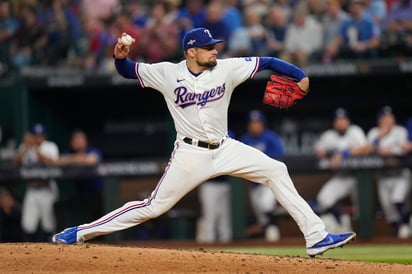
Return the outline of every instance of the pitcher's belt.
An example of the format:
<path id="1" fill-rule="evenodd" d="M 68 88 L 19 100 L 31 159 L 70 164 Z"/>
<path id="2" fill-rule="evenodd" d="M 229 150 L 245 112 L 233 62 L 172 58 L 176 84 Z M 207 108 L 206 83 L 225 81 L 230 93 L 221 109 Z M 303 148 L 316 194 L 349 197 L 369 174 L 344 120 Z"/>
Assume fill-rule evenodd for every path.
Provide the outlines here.
<path id="1" fill-rule="evenodd" d="M 196 145 L 196 143 L 195 140 L 187 137 L 183 138 L 183 141 L 188 144 L 195 145 L 199 146 L 200 147 L 206 148 L 211 150 L 219 148 L 220 146 L 223 142 L 223 139 L 222 142 L 206 142 L 198 140 Z"/>

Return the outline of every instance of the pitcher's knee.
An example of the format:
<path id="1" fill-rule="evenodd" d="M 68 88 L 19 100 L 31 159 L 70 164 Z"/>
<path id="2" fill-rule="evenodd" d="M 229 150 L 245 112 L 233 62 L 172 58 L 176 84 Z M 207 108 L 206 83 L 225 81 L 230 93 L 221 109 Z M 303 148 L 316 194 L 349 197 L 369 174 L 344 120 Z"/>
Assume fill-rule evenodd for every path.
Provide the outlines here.
<path id="1" fill-rule="evenodd" d="M 281 173 L 279 174 L 287 174 L 288 172 L 288 170 L 286 164 L 282 162 L 278 161 L 274 161 L 274 165 L 271 166 L 271 170 L 277 173 L 277 174 Z"/>
<path id="2" fill-rule="evenodd" d="M 170 208 L 167 208 L 156 203 L 151 205 L 151 213 L 149 217 L 152 218 L 156 218 L 164 214 Z"/>

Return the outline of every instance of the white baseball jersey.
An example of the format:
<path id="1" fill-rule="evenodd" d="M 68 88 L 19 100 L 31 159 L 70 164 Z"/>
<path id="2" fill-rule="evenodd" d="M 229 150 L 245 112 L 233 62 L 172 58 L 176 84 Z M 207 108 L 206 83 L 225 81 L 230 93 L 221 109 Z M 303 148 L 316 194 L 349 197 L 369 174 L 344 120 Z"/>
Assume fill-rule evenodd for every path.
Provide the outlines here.
<path id="1" fill-rule="evenodd" d="M 317 195 L 316 199 L 318 203 L 318 210 L 321 212 L 325 212 L 334 206 L 342 199 L 350 195 L 352 199 L 355 203 L 356 193 L 356 177 L 348 171 L 338 171 L 324 184 Z M 343 135 L 339 134 L 335 129 L 326 130 L 320 137 L 318 141 L 315 145 L 315 150 L 324 150 L 330 152 L 342 152 L 348 149 L 365 145 L 367 141 L 364 131 L 358 125 L 350 125 Z"/>
<path id="2" fill-rule="evenodd" d="M 341 152 L 347 149 L 364 145 L 366 144 L 366 137 L 364 132 L 359 126 L 355 125 L 350 125 L 344 135 L 339 134 L 335 129 L 330 129 L 326 131 L 321 135 L 319 139 L 315 145 L 315 149 L 319 149 L 329 151 Z"/>
<path id="3" fill-rule="evenodd" d="M 59 151 L 57 145 L 53 142 L 45 140 L 46 141 L 43 141 L 39 147 L 39 151 L 44 155 L 54 160 L 57 160 L 59 156 Z M 38 164 L 40 161 L 38 157 L 34 148 L 28 149 L 22 158 L 22 164 L 24 165 Z M 24 144 L 20 145 L 19 150 L 25 149 L 24 148 Z"/>
<path id="4" fill-rule="evenodd" d="M 383 171 L 378 174 L 382 175 L 378 177 L 378 188 L 377 186 L 379 200 L 386 219 L 388 223 L 397 222 L 401 217 L 395 205 L 397 203 L 406 203 L 411 188 L 410 173 L 406 167 L 406 169 Z M 405 127 L 398 125 L 394 125 L 388 134 L 379 139 L 378 148 L 390 148 L 392 155 L 403 155 L 402 145 L 406 143 L 408 139 L 407 129 Z M 368 133 L 367 137 L 369 142 L 373 143 L 377 139 L 379 130 L 378 127 L 373 127 Z"/>
<path id="5" fill-rule="evenodd" d="M 391 150 L 392 154 L 396 155 L 400 155 L 404 153 L 402 149 L 402 145 L 404 145 L 408 140 L 408 133 L 406 128 L 402 126 L 398 125 L 395 125 L 390 131 L 389 133 L 379 140 L 379 145 L 378 143 L 379 148 L 391 148 Z M 375 127 L 369 130 L 367 137 L 368 141 L 372 143 L 378 138 L 379 128 Z"/>
<path id="6" fill-rule="evenodd" d="M 213 69 L 204 71 L 198 76 L 193 75 L 188 69 L 185 60 L 177 64 L 169 63 L 145 64 L 139 63 L 137 74 L 139 82 L 142 87 L 150 87 L 159 91 L 163 94 L 170 112 L 174 121 L 176 130 L 178 135 L 205 141 L 221 141 L 227 133 L 227 119 L 229 103 L 232 94 L 235 87 L 256 74 L 258 67 L 259 58 L 253 57 L 245 58 L 234 58 L 222 60 L 217 60 L 218 64 Z"/>

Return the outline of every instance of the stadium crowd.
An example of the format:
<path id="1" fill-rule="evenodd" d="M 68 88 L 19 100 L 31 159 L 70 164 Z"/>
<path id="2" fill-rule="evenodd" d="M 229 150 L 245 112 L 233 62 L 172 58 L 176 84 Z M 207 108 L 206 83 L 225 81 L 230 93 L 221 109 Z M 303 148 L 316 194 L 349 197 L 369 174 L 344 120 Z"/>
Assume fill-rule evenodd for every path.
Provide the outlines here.
<path id="1" fill-rule="evenodd" d="M 0 0 L 0 75 L 5 72 L 18 71 L 30 66 L 59 66 L 76 68 L 96 72 L 113 72 L 112 49 L 116 39 L 122 32 L 127 32 L 137 40 L 129 57 L 148 62 L 156 62 L 164 60 L 178 60 L 182 59 L 181 39 L 184 32 L 193 27 L 203 26 L 209 28 L 215 37 L 226 41 L 219 50 L 222 57 L 254 55 L 279 57 L 303 66 L 309 62 L 327 63 L 356 58 L 404 58 L 412 53 L 412 0 L 208 0 L 98 0 Z"/>

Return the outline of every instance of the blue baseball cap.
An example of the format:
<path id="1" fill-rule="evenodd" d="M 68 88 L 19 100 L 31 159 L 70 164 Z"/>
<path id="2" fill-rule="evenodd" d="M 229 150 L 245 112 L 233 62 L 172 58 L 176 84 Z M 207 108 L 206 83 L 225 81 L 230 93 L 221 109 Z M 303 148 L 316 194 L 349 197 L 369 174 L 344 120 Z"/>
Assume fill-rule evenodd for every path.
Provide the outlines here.
<path id="1" fill-rule="evenodd" d="M 341 107 L 340 107 L 336 109 L 335 109 L 333 113 L 333 117 L 334 119 L 341 118 L 349 118 L 349 113 L 345 108 Z"/>
<path id="2" fill-rule="evenodd" d="M 182 44 L 183 44 L 184 51 L 185 51 L 190 48 L 206 46 L 222 42 L 224 40 L 214 39 L 211 33 L 208 29 L 204 28 L 194 28 L 186 33 L 183 38 Z"/>
<path id="3" fill-rule="evenodd" d="M 385 106 L 384 106 L 378 110 L 377 114 L 377 118 L 379 118 L 387 114 L 392 114 L 393 116 L 393 112 L 391 106 L 387 106 L 389 105 Z"/>
<path id="4" fill-rule="evenodd" d="M 253 110 L 249 112 L 248 116 L 248 120 L 249 122 L 256 121 L 266 122 L 266 117 L 264 113 L 262 111 L 258 110 Z"/>
<path id="5" fill-rule="evenodd" d="M 41 123 L 37 123 L 33 125 L 31 129 L 31 133 L 35 135 L 46 135 L 47 133 L 46 127 L 42 124 Z"/>

